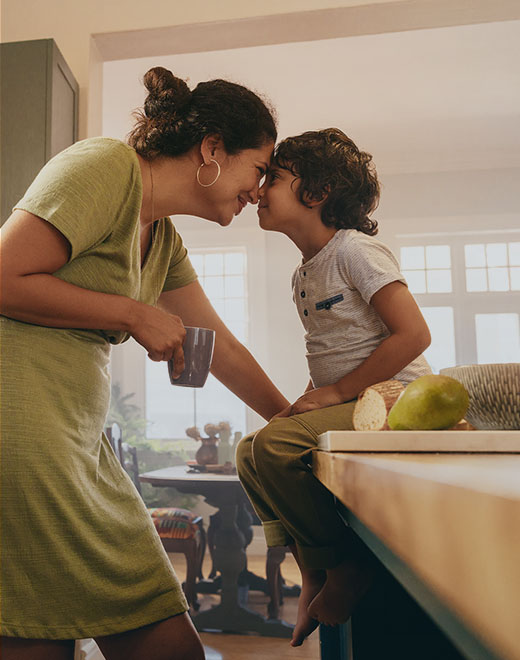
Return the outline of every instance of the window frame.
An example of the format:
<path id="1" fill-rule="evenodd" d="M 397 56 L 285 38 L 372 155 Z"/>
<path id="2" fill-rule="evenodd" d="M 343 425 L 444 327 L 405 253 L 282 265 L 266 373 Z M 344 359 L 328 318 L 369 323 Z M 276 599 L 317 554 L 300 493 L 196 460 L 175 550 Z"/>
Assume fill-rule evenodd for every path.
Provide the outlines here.
<path id="1" fill-rule="evenodd" d="M 419 307 L 452 307 L 454 320 L 455 357 L 457 365 L 466 364 L 476 364 L 478 360 L 475 317 L 476 314 L 520 313 L 520 291 L 480 291 L 470 292 L 466 291 L 466 267 L 464 245 L 476 243 L 505 243 L 520 241 L 520 230 L 508 229 L 495 231 L 488 230 L 469 232 L 462 231 L 435 233 L 399 234 L 395 236 L 399 256 L 402 247 L 441 245 L 450 245 L 452 285 L 452 293 L 412 293 Z"/>

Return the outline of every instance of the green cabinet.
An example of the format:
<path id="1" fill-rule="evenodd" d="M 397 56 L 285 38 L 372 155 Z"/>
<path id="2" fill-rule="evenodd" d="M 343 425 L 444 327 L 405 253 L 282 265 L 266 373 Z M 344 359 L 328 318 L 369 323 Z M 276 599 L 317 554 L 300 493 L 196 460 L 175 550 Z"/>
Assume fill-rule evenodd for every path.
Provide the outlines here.
<path id="1" fill-rule="evenodd" d="M 1 224 L 9 217 L 13 206 L 22 196 L 38 172 L 49 159 L 76 141 L 78 134 L 78 108 L 79 86 L 53 39 L 4 43 L 0 44 L 0 73 L 1 77 L 0 124 Z"/>

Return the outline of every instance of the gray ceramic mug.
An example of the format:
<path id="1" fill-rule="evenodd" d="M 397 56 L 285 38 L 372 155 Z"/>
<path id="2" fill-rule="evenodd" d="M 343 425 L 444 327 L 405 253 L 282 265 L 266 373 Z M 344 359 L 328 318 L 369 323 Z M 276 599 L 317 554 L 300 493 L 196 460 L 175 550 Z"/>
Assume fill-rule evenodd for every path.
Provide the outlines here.
<path id="1" fill-rule="evenodd" d="M 203 387 L 209 374 L 213 355 L 215 336 L 215 331 L 211 329 L 185 326 L 186 334 L 183 344 L 185 367 L 179 378 L 174 379 L 172 376 L 173 372 L 173 360 L 168 360 L 168 370 L 171 384 L 180 386 L 191 387 Z"/>

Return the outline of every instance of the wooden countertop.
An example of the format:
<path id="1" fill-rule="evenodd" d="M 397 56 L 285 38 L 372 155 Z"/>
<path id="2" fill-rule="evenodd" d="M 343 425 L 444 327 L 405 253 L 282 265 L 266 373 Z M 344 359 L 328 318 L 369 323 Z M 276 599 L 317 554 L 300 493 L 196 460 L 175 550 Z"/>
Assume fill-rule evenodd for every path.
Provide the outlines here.
<path id="1" fill-rule="evenodd" d="M 520 455 L 512 455 L 337 453 L 316 451 L 313 460 L 313 472 L 348 508 L 351 512 L 413 570 L 434 593 L 471 629 L 499 655 L 510 660 L 520 660 Z"/>

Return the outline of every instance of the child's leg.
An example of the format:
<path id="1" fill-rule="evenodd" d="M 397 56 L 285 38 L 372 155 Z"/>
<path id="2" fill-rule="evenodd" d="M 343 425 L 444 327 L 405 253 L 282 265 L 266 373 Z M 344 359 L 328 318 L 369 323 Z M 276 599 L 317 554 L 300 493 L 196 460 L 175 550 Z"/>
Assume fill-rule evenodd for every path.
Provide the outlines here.
<path id="1" fill-rule="evenodd" d="M 311 618 L 325 622 L 346 620 L 357 602 L 371 582 L 372 573 L 364 546 L 338 515 L 332 494 L 314 477 L 310 466 L 312 450 L 316 448 L 318 435 L 326 430 L 351 429 L 354 401 L 346 404 L 321 409 L 288 418 L 276 418 L 255 435 L 252 445 L 253 462 L 259 485 L 270 504 L 272 515 L 295 541 L 297 556 L 304 580 L 307 571 L 319 572 L 325 570 L 330 578 L 323 589 L 314 599 L 305 622 L 299 614 L 303 629 L 308 629 Z M 305 600 L 311 590 L 305 590 L 301 597 Z"/>
<path id="2" fill-rule="evenodd" d="M 326 582 L 308 606 L 307 612 L 310 619 L 316 620 L 327 625 L 337 625 L 345 622 L 349 619 L 357 604 L 373 583 L 375 572 L 375 568 L 372 558 L 368 555 L 353 553 L 353 555 L 347 558 L 337 566 L 326 571 Z"/>
<path id="3" fill-rule="evenodd" d="M 252 453 L 252 445 L 255 434 L 251 434 L 242 438 L 237 447 L 235 460 L 238 475 L 256 513 L 261 521 L 266 540 L 267 546 L 271 547 L 286 546 L 295 543 L 271 508 L 271 504 L 259 481 Z"/>
<path id="4" fill-rule="evenodd" d="M 312 452 L 316 448 L 318 435 L 326 430 L 352 428 L 353 401 L 345 404 L 320 409 L 286 418 L 276 418 L 255 434 L 252 444 L 252 457 L 249 462 L 254 468 L 257 484 L 263 495 L 263 502 L 268 501 L 272 519 L 276 520 L 290 538 L 294 539 L 302 565 L 311 569 L 326 569 L 339 565 L 348 554 L 349 531 L 337 512 L 332 493 L 314 477 L 311 466 Z M 268 525 L 264 524 L 267 538 L 269 534 Z"/>
<path id="5" fill-rule="evenodd" d="M 299 566 L 302 578 L 302 589 L 299 599 L 297 621 L 295 625 L 291 642 L 291 646 L 299 646 L 310 633 L 318 626 L 318 622 L 309 615 L 307 609 L 326 581 L 326 574 L 324 570 L 307 569 L 301 565 L 296 546 L 293 540 L 273 511 L 267 496 L 260 483 L 257 475 L 252 453 L 252 445 L 254 434 L 242 438 L 238 446 L 236 457 L 237 472 L 254 508 L 262 523 L 268 546 L 286 545 L 290 548 Z"/>
<path id="6" fill-rule="evenodd" d="M 317 569 L 308 569 L 303 566 L 299 558 L 297 547 L 294 544 L 289 547 L 300 569 L 302 580 L 302 586 L 298 604 L 297 619 L 290 644 L 294 647 L 300 646 L 309 635 L 317 628 L 319 621 L 309 613 L 308 608 L 322 589 L 326 580 L 326 571 Z"/>

